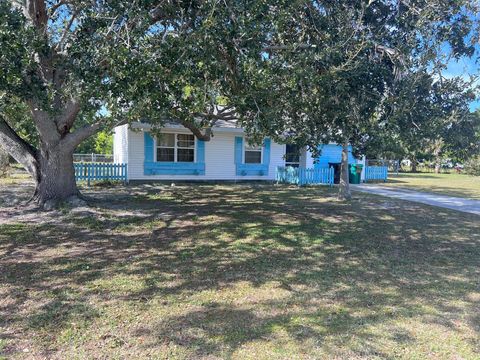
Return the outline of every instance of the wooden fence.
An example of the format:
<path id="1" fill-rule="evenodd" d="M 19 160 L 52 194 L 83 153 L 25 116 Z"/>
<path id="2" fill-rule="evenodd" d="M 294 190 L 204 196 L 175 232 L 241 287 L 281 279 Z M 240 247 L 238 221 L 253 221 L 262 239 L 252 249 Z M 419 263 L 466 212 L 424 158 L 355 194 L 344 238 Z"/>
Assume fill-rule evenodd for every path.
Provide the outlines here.
<path id="1" fill-rule="evenodd" d="M 387 181 L 388 175 L 388 167 L 386 166 L 366 166 L 365 169 L 365 176 L 364 181 L 366 182 L 372 180 L 374 180 Z"/>
<path id="2" fill-rule="evenodd" d="M 91 181 L 100 181 L 105 180 L 120 181 L 127 182 L 127 165 L 123 163 L 82 163 L 74 163 L 76 181 L 87 181 L 89 185 Z"/>
<path id="3" fill-rule="evenodd" d="M 276 182 L 283 183 L 296 184 L 300 186 L 314 184 L 327 184 L 332 186 L 334 182 L 334 168 L 307 168 L 281 167 L 277 167 L 276 172 Z"/>

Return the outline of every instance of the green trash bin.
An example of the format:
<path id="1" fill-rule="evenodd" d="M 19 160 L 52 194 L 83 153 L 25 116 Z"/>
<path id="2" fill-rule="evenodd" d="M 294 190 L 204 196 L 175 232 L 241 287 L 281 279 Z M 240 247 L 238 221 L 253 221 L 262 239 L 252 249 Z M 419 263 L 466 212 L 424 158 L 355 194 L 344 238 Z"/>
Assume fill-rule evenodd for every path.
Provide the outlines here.
<path id="1" fill-rule="evenodd" d="M 361 164 L 350 164 L 349 169 L 349 182 L 352 184 L 360 184 L 361 182 L 361 172 L 362 174 L 363 165 Z"/>

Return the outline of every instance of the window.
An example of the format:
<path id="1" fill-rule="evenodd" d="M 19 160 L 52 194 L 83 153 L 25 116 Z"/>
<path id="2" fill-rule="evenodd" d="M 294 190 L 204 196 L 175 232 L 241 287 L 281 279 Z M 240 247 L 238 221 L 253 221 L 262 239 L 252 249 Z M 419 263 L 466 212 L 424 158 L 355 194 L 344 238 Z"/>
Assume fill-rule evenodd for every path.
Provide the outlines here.
<path id="1" fill-rule="evenodd" d="M 185 134 L 177 134 L 177 157 L 176 161 L 181 162 L 194 162 L 194 156 L 195 140 L 193 135 Z"/>
<path id="2" fill-rule="evenodd" d="M 175 161 L 175 134 L 162 134 L 157 141 L 157 162 L 171 162 Z"/>
<path id="3" fill-rule="evenodd" d="M 248 141 L 245 145 L 245 151 L 244 162 L 247 164 L 260 164 L 262 160 L 262 147 L 260 146 L 248 144 Z"/>
<path id="4" fill-rule="evenodd" d="M 195 140 L 193 135 L 187 134 L 178 134 L 164 133 L 157 140 L 157 162 L 194 162 L 195 156 Z"/>
<path id="5" fill-rule="evenodd" d="M 287 144 L 286 147 L 285 162 L 285 166 L 298 167 L 299 167 L 300 163 L 300 148 L 296 145 L 291 144 Z"/>

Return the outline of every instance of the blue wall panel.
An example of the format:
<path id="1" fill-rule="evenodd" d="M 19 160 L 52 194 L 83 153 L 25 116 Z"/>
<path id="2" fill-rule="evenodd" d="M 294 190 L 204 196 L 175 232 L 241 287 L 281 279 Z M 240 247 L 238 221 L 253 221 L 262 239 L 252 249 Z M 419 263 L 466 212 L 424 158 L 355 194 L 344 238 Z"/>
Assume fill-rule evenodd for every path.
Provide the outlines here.
<path id="1" fill-rule="evenodd" d="M 144 156 L 145 162 L 153 162 L 154 156 L 154 141 L 152 137 L 148 132 L 144 132 Z"/>
<path id="2" fill-rule="evenodd" d="M 205 141 L 196 139 L 198 140 L 197 141 L 196 148 L 197 146 L 196 152 L 197 150 L 196 158 L 196 162 L 199 163 L 205 163 Z"/>
<path id="3" fill-rule="evenodd" d="M 314 166 L 314 168 L 324 168 L 328 167 L 328 162 L 335 163 L 340 163 L 341 161 L 342 150 L 342 146 L 333 144 L 326 145 L 320 145 L 321 150 L 321 154 Z M 352 148 L 353 147 L 349 146 L 349 163 L 354 163 L 357 161 L 352 154 Z"/>
<path id="4" fill-rule="evenodd" d="M 243 138 L 241 137 L 235 137 L 234 159 L 235 164 L 242 164 L 242 160 L 243 156 L 242 151 L 243 153 Z"/>

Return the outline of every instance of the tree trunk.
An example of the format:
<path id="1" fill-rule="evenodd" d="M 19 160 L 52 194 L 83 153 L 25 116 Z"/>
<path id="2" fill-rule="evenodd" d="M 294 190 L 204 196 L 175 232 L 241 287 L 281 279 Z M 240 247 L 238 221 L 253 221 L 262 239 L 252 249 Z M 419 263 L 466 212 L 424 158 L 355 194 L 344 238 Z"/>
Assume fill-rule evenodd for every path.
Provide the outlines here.
<path id="1" fill-rule="evenodd" d="M 73 163 L 73 151 L 58 146 L 52 148 L 42 149 L 38 157 L 39 171 L 39 179 L 36 184 L 35 192 L 32 200 L 46 208 L 51 208 L 56 206 L 60 202 L 75 199 L 80 197 L 80 193 L 76 185 L 74 168 Z"/>
<path id="2" fill-rule="evenodd" d="M 442 139 L 438 139 L 433 142 L 433 153 L 435 161 L 435 165 L 434 170 L 436 174 L 439 174 L 441 170 L 441 164 L 442 156 L 441 155 L 444 142 Z"/>
<path id="3" fill-rule="evenodd" d="M 47 209 L 54 208 L 59 202 L 70 200 L 78 199 L 80 194 L 76 185 L 73 163 L 73 153 L 75 146 L 83 137 L 73 138 L 73 135 L 55 142 L 46 143 L 42 142 L 39 151 L 23 140 L 9 125 L 0 115 L 0 143 L 5 150 L 17 161 L 22 164 L 32 177 L 36 186 L 34 194 L 30 200 Z M 81 204 L 77 200 L 76 204 Z"/>
<path id="4" fill-rule="evenodd" d="M 441 157 L 439 153 L 440 152 L 439 149 L 435 149 L 434 153 L 435 161 L 435 166 L 434 168 L 435 174 L 439 174 L 441 170 Z"/>
<path id="5" fill-rule="evenodd" d="M 416 173 L 417 171 L 417 162 L 415 157 L 413 156 L 409 158 L 411 165 L 411 172 Z"/>
<path id="6" fill-rule="evenodd" d="M 349 145 L 347 140 L 343 145 L 342 148 L 341 171 L 338 198 L 340 200 L 347 200 L 351 199 L 351 193 L 349 185 L 349 180 L 348 157 L 348 149 Z"/>

